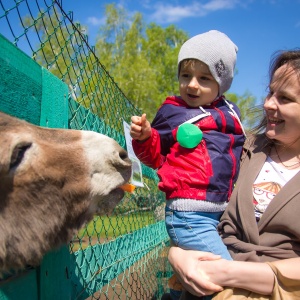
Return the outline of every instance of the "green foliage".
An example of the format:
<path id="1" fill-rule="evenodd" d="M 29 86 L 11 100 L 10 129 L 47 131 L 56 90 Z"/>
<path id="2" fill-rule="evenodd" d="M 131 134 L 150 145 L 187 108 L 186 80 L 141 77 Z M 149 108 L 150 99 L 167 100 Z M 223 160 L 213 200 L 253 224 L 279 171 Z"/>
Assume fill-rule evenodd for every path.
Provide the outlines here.
<path id="1" fill-rule="evenodd" d="M 128 99 L 143 112 L 147 113 L 147 117 L 151 120 L 155 115 L 156 111 L 168 95 L 179 94 L 177 75 L 177 58 L 178 52 L 181 46 L 189 37 L 187 33 L 177 28 L 173 25 L 164 28 L 154 23 L 144 24 L 141 13 L 136 13 L 133 17 L 129 17 L 124 8 L 117 7 L 113 4 L 106 5 L 106 24 L 100 29 L 96 47 L 97 54 L 101 61 L 106 67 Z M 246 130 L 251 128 L 256 124 L 257 118 L 251 118 L 250 109 L 255 106 L 256 99 L 248 91 L 241 96 L 234 94 L 227 94 L 228 99 L 234 102 L 240 107 L 242 118 L 242 122 Z"/>
<path id="2" fill-rule="evenodd" d="M 129 18 L 123 8 L 116 7 L 113 3 L 106 6 L 106 24 L 100 28 L 99 34 L 95 48 L 97 55 L 108 70 L 110 74 L 118 84 L 121 89 L 132 103 L 143 111 L 147 113 L 149 119 L 153 118 L 157 109 L 168 95 L 178 93 L 177 72 L 177 56 L 180 46 L 188 38 L 188 34 L 172 25 L 166 28 L 163 28 L 153 23 L 145 26 L 141 13 L 136 13 L 133 17 Z"/>
<path id="3" fill-rule="evenodd" d="M 239 108 L 241 113 L 241 121 L 243 125 L 245 130 L 248 131 L 252 129 L 257 123 L 259 120 L 259 118 L 257 114 L 257 110 L 255 108 L 256 102 L 256 98 L 249 93 L 250 92 L 245 92 L 242 96 L 238 96 L 237 94 L 230 93 L 226 93 L 226 98 L 231 101 L 235 103 Z"/>
<path id="4" fill-rule="evenodd" d="M 80 69 L 84 68 L 84 61 L 77 59 L 82 55 L 80 47 L 74 47 L 75 41 L 80 39 L 80 26 L 78 23 L 79 31 L 74 31 L 72 35 L 68 34 L 71 32 L 71 25 L 65 26 L 63 20 L 62 16 L 54 7 L 53 14 L 48 15 L 44 12 L 40 12 L 37 17 L 27 16 L 23 18 L 24 25 L 27 27 L 37 31 L 39 35 L 40 44 L 32 54 L 34 59 L 41 65 L 48 69 L 52 73 L 59 78 L 62 78 L 69 86 L 72 77 L 76 77 L 80 73 Z"/>
<path id="5" fill-rule="evenodd" d="M 63 25 L 58 12 L 54 11 L 53 15 L 45 16 L 41 12 L 35 21 L 30 17 L 24 18 L 24 22 L 29 29 L 35 26 L 40 35 L 41 44 L 33 55 L 37 62 L 46 67 L 54 74 L 65 81 L 69 86 L 72 97 L 83 106 L 92 110 L 95 114 L 108 120 L 116 118 L 108 109 L 118 96 L 122 93 L 130 100 L 132 106 L 147 114 L 148 120 L 152 120 L 161 104 L 168 95 L 179 95 L 177 72 L 177 57 L 180 47 L 189 37 L 187 33 L 173 25 L 164 28 L 154 23 L 145 24 L 143 17 L 139 11 L 130 17 L 125 9 L 114 4 L 107 4 L 105 12 L 106 22 L 104 26 L 100 27 L 95 47 L 96 56 L 90 51 L 85 51 L 84 47 L 78 42 L 84 31 L 80 24 L 76 24 L 78 30 L 73 31 L 67 26 Z M 246 130 L 257 124 L 257 119 L 252 113 L 256 100 L 248 91 L 241 96 L 230 93 L 226 95 L 228 99 L 236 103 L 241 110 L 242 122 Z M 112 85 L 108 79 L 108 72 L 119 86 Z"/>

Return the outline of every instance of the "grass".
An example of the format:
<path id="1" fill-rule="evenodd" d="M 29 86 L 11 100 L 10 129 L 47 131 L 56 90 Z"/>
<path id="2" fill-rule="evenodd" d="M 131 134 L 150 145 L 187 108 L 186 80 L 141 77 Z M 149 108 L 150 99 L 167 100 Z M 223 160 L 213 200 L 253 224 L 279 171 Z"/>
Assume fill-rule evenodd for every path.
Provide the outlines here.
<path id="1" fill-rule="evenodd" d="M 127 215 L 97 216 L 83 228 L 82 228 L 74 238 L 71 245 L 72 251 L 77 251 L 77 250 L 86 248 L 90 245 L 100 243 L 134 231 L 142 228 L 156 222 L 153 215 L 153 212 L 142 212 L 138 211 L 140 212 L 132 213 Z"/>

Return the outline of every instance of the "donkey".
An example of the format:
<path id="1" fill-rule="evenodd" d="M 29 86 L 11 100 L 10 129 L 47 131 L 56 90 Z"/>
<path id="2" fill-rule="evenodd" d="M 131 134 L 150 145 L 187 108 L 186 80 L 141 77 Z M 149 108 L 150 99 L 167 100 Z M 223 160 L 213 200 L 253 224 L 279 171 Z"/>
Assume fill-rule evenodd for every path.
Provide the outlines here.
<path id="1" fill-rule="evenodd" d="M 70 241 L 76 232 L 97 213 L 109 214 L 124 196 L 122 185 L 129 181 L 131 174 L 131 162 L 125 150 L 114 140 L 101 134 L 89 131 L 54 129 L 43 128 L 0 112 L 0 274 L 7 272 L 20 270 L 27 266 L 37 266 L 46 252 Z"/>

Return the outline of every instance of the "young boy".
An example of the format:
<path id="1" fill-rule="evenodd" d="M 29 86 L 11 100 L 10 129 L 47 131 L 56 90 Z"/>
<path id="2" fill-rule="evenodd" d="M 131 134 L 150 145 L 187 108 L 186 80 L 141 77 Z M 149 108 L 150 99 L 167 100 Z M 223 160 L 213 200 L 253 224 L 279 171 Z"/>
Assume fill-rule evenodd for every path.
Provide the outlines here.
<path id="1" fill-rule="evenodd" d="M 171 96 L 167 98 L 159 109 L 151 125 L 144 114 L 140 116 L 133 116 L 130 133 L 133 140 L 133 149 L 140 160 L 146 165 L 154 169 L 158 169 L 157 173 L 160 179 L 158 186 L 166 195 L 166 227 L 173 244 L 185 249 L 206 251 L 220 255 L 227 260 L 231 258 L 216 229 L 220 218 L 225 209 L 238 174 L 240 157 L 245 137 L 239 117 L 239 111 L 235 104 L 228 102 L 222 94 L 231 87 L 236 59 L 237 47 L 226 35 L 216 30 L 194 36 L 183 44 L 178 55 L 178 75 L 180 96 Z M 180 292 L 176 297 L 175 292 L 171 290 L 171 299 L 179 299 Z"/>

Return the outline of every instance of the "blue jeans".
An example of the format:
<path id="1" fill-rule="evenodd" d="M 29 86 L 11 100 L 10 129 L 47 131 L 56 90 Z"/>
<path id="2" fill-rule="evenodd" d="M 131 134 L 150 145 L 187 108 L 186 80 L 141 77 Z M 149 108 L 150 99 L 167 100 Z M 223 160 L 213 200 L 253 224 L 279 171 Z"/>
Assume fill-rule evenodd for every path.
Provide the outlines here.
<path id="1" fill-rule="evenodd" d="M 165 208 L 165 221 L 168 234 L 173 243 L 180 248 L 187 250 L 196 250 L 210 252 L 219 255 L 223 258 L 231 261 L 232 259 L 227 249 L 218 233 L 217 228 L 220 218 L 223 212 L 195 212 L 175 211 L 167 207 Z M 172 300 L 176 300 L 180 298 L 181 292 L 172 290 L 170 290 L 170 295 Z M 202 299 L 211 299 L 211 296 L 207 296 Z"/>
<path id="2" fill-rule="evenodd" d="M 166 206 L 165 214 L 166 229 L 173 243 L 180 248 L 188 250 L 196 250 L 210 252 L 219 255 L 223 258 L 231 261 L 232 259 L 217 230 L 217 226 L 220 218 L 223 212 L 195 212 L 175 211 L 167 207 Z"/>

